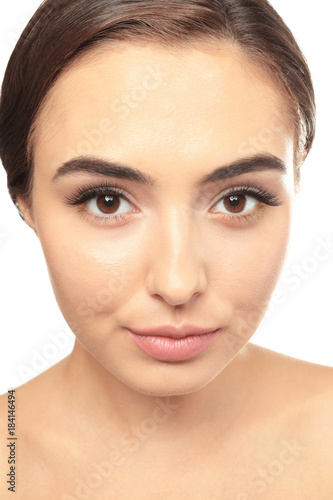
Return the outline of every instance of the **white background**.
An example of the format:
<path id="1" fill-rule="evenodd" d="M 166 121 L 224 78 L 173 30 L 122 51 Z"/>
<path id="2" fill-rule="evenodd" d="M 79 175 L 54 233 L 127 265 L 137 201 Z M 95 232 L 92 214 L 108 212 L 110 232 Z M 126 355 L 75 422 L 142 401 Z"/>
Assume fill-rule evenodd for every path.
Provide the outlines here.
<path id="1" fill-rule="evenodd" d="M 259 329 L 252 339 L 254 343 L 307 361 L 333 366 L 333 328 L 332 324 L 333 296 L 333 251 L 329 253 L 322 249 L 320 255 L 327 259 L 320 261 L 315 257 L 320 238 L 326 242 L 329 238 L 333 243 L 332 204 L 333 176 L 332 154 L 333 130 L 331 120 L 333 110 L 332 99 L 331 63 L 332 45 L 331 23 L 333 10 L 331 0 L 322 0 L 314 5 L 313 0 L 272 0 L 272 4 L 290 27 L 302 49 L 311 69 L 316 93 L 318 110 L 317 134 L 313 148 L 303 168 L 301 193 L 297 197 L 292 235 L 288 257 L 277 288 L 280 303 L 273 305 Z M 17 386 L 61 359 L 71 351 L 74 337 L 67 327 L 54 298 L 42 252 L 37 237 L 20 219 L 7 193 L 5 172 L 1 167 L 0 174 L 0 393 Z M 1 4 L 0 9 L 0 76 L 1 80 L 9 57 L 22 30 L 39 4 L 40 0 L 15 0 Z M 298 266 L 303 276 L 296 283 L 293 266 Z"/>

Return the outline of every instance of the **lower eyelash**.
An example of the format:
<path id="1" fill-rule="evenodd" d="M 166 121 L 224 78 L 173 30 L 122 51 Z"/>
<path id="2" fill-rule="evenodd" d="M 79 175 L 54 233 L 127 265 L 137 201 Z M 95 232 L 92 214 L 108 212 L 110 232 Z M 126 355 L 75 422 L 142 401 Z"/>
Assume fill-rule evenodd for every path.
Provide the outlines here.
<path id="1" fill-rule="evenodd" d="M 244 222 L 249 224 L 256 221 L 262 217 L 264 213 L 266 206 L 262 204 L 261 208 L 257 209 L 251 213 L 241 214 L 237 215 L 237 214 L 234 215 L 230 213 L 230 214 L 219 212 L 221 213 L 216 213 L 216 217 L 223 219 L 228 220 L 235 224 L 236 223 L 240 224 L 244 223 Z"/>
<path id="2" fill-rule="evenodd" d="M 117 223 L 118 222 L 124 221 L 128 221 L 131 217 L 132 219 L 132 214 L 126 214 L 108 215 L 102 216 L 104 215 L 98 215 L 91 213 L 88 212 L 83 209 L 79 211 L 80 215 L 80 217 L 84 219 L 85 218 L 89 219 L 92 223 L 106 224 L 110 225 L 110 221 Z"/>

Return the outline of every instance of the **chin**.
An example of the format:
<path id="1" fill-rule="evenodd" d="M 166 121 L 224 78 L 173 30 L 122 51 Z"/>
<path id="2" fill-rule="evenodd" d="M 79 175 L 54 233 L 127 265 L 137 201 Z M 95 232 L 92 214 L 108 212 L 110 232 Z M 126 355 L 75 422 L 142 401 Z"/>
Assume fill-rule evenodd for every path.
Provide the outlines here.
<path id="1" fill-rule="evenodd" d="M 202 389 L 219 375 L 228 363 L 224 361 L 221 362 L 213 361 L 210 356 L 201 357 L 197 356 L 194 358 L 178 362 L 167 362 L 154 359 L 149 360 L 145 367 L 141 365 L 137 370 L 133 369 L 133 364 L 131 370 L 124 373 L 116 372 L 112 370 L 113 375 L 121 382 L 131 389 L 141 394 L 158 397 L 178 396 L 193 393 Z"/>

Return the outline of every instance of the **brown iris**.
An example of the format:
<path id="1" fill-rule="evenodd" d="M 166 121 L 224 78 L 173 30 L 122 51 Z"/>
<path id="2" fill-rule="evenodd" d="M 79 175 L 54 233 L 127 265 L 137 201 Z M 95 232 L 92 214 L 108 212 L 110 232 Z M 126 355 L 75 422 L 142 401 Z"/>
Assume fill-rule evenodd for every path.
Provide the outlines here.
<path id="1" fill-rule="evenodd" d="M 100 211 L 106 214 L 111 214 L 118 209 L 120 204 L 119 197 L 119 196 L 104 195 L 97 197 L 97 206 Z"/>
<path id="2" fill-rule="evenodd" d="M 235 213 L 240 213 L 243 211 L 246 204 L 246 197 L 243 195 L 232 195 L 225 198 L 224 203 L 225 208 L 230 212 Z"/>

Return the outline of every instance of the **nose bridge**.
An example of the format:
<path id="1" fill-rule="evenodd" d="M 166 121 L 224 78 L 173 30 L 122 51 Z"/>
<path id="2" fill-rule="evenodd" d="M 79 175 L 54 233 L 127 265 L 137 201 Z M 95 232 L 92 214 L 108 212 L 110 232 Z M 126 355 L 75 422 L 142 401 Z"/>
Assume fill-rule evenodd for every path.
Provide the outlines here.
<path id="1" fill-rule="evenodd" d="M 204 289 L 205 283 L 204 266 L 197 243 L 199 240 L 195 223 L 190 211 L 185 204 L 178 206 L 174 206 L 159 216 L 156 227 L 154 252 L 151 254 L 151 261 L 149 267 L 149 292 L 152 294 L 158 294 L 171 304 L 175 305 L 187 302 L 191 297 Z"/>
<path id="2" fill-rule="evenodd" d="M 194 231 L 193 222 L 188 215 L 188 212 L 183 205 L 182 207 L 174 208 L 169 211 L 161 221 L 161 232 L 160 236 L 161 240 L 161 250 L 165 252 L 165 256 L 166 260 L 169 264 L 169 269 L 174 268 L 175 271 L 181 264 L 183 267 L 186 261 L 194 260 L 194 256 L 195 248 L 193 248 L 193 233 Z M 189 248 L 192 247 L 192 252 Z"/>

